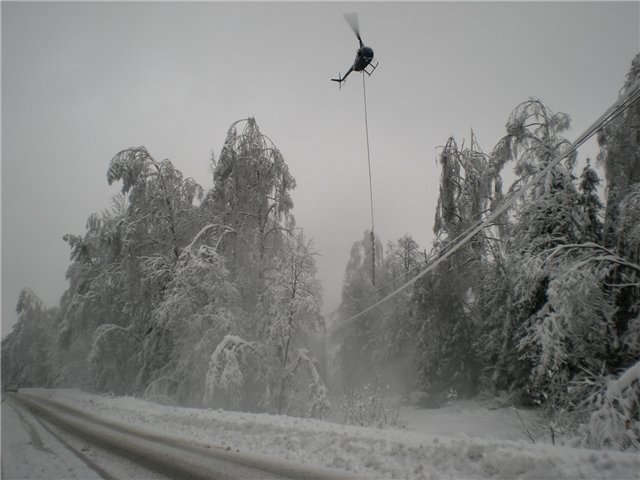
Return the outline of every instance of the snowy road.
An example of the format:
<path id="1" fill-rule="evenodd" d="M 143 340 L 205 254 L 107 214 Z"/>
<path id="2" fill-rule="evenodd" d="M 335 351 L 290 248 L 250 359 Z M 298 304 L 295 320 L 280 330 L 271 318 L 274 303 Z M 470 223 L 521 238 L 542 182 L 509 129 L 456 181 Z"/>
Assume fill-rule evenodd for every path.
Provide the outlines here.
<path id="1" fill-rule="evenodd" d="M 226 450 L 210 446 L 150 433 L 120 423 L 110 422 L 65 405 L 26 394 L 5 396 L 2 411 L 2 479 L 9 479 L 118 479 L 171 478 L 188 479 L 270 479 L 293 478 L 306 479 L 339 477 L 310 469 Z"/>
<path id="2" fill-rule="evenodd" d="M 34 479 L 57 478 L 82 479 L 93 480 L 93 479 L 108 478 L 100 474 L 99 468 L 93 468 L 93 463 L 87 456 L 88 450 L 85 444 L 76 450 L 52 429 L 41 422 L 10 396 L 4 396 L 2 400 L 2 479 Z"/>
<path id="3" fill-rule="evenodd" d="M 24 389 L 3 401 L 3 478 L 56 479 L 78 478 L 161 479 L 159 472 L 171 478 L 273 478 L 322 479 L 341 478 L 380 480 L 398 478 L 422 480 L 471 478 L 512 479 L 559 479 L 640 480 L 640 457 L 637 453 L 585 449 L 508 439 L 513 433 L 499 417 L 509 415 L 509 410 L 488 412 L 468 407 L 452 410 L 416 411 L 405 417 L 415 430 L 366 428 L 304 418 L 162 405 L 138 398 L 92 394 L 74 389 Z M 19 401 L 26 402 L 49 422 L 64 421 L 66 429 L 72 429 L 75 435 L 66 440 L 81 457 L 52 441 L 48 433 Z M 36 474 L 13 475 L 24 471 L 26 465 Z M 485 436 L 469 436 L 466 432 L 482 432 Z M 95 466 L 103 469 L 110 477 L 100 473 Z M 26 421 L 20 421 L 18 410 Z M 438 432 L 432 434 L 414 430 Z"/>

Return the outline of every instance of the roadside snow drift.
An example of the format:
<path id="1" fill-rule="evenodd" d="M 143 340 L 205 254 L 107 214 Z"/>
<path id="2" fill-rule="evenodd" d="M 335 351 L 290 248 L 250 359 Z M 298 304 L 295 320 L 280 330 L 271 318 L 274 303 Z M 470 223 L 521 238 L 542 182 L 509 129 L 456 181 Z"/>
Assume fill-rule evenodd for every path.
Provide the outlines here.
<path id="1" fill-rule="evenodd" d="M 148 432 L 173 436 L 248 454 L 256 453 L 280 460 L 345 471 L 355 478 L 370 479 L 410 478 L 421 479 L 452 478 L 496 478 L 549 479 L 572 478 L 599 479 L 640 479 L 640 458 L 637 453 L 601 451 L 533 444 L 524 442 L 472 437 L 462 434 L 451 437 L 437 436 L 397 429 L 376 429 L 348 426 L 322 421 L 292 417 L 164 406 L 130 397 L 97 396 L 74 390 L 24 389 L 28 393 L 63 403 L 87 411 L 111 421 L 121 422 Z"/>

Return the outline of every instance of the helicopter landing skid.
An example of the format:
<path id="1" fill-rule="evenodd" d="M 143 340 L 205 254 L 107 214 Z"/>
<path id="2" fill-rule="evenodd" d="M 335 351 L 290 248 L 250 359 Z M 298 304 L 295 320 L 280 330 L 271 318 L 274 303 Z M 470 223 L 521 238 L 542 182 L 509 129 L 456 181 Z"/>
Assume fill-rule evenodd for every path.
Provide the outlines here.
<path id="1" fill-rule="evenodd" d="M 369 76 L 371 76 L 373 72 L 374 72 L 378 65 L 378 62 L 374 63 L 376 64 L 370 63 L 369 63 L 365 69 L 363 71 Z"/>

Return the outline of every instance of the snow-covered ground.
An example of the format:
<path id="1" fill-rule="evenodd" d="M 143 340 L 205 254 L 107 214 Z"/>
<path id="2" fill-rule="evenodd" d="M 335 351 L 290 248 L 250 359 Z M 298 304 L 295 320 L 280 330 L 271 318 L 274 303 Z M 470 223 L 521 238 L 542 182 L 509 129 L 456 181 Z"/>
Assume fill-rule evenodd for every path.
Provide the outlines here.
<path id="1" fill-rule="evenodd" d="M 517 418 L 510 409 L 489 410 L 476 408 L 471 404 L 459 404 L 445 409 L 429 410 L 403 408 L 401 419 L 408 424 L 406 429 L 372 429 L 293 417 L 164 406 L 129 397 L 98 396 L 75 390 L 30 389 L 25 392 L 64 403 L 114 421 L 121 422 L 150 432 L 173 436 L 246 453 L 263 455 L 280 460 L 345 471 L 356 478 L 373 479 L 412 478 L 505 478 L 556 479 L 560 478 L 617 479 L 640 479 L 640 458 L 637 453 L 600 451 L 536 444 L 523 440 L 511 440 L 525 437 L 516 422 Z"/>
<path id="2" fill-rule="evenodd" d="M 410 406 L 404 406 L 400 408 L 400 421 L 404 423 L 408 430 L 434 435 L 456 436 L 462 434 L 472 437 L 506 440 L 523 440 L 530 441 L 525 429 L 536 435 L 537 441 L 545 441 L 544 432 L 540 431 L 540 423 L 539 415 L 531 410 L 520 409 L 516 412 L 515 408 L 491 408 L 495 402 L 457 401 L 446 407 L 427 409 Z"/>
<path id="3" fill-rule="evenodd" d="M 25 414 L 8 402 L 2 401 L 2 479 L 33 479 L 56 478 L 97 480 L 101 477 L 76 458 L 48 432 L 43 429 L 33 417 L 27 418 Z"/>
<path id="4" fill-rule="evenodd" d="M 36 417 L 20 403 L 3 395 L 1 412 L 2 418 L 2 480 L 102 480 L 120 479 L 135 480 L 166 480 L 170 478 L 103 448 L 89 443 L 83 439 L 72 435 Z"/>

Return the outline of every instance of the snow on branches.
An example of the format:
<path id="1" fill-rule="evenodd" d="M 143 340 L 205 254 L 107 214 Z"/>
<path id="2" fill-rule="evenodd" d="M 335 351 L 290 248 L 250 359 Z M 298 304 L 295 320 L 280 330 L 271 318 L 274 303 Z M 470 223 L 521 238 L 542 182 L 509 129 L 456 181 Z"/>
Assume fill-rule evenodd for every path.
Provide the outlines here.
<path id="1" fill-rule="evenodd" d="M 18 302 L 16 308 L 16 312 L 20 318 L 33 314 L 35 312 L 41 312 L 45 310 L 44 304 L 40 298 L 29 288 L 23 288 L 20 292 Z"/>
<path id="2" fill-rule="evenodd" d="M 186 401 L 200 404 L 205 387 L 204 380 L 208 361 L 214 349 L 227 333 L 239 334 L 242 329 L 239 324 L 242 318 L 242 311 L 237 305 L 238 294 L 236 288 L 229 280 L 224 257 L 215 250 L 226 231 L 217 224 L 208 224 L 199 232 L 183 250 L 175 263 L 169 262 L 165 256 L 150 257 L 141 264 L 146 279 L 164 285 L 163 295 L 151 313 L 150 335 L 146 342 L 149 347 L 149 365 L 155 364 L 149 373 L 152 383 L 157 376 L 169 376 L 175 380 L 172 387 L 178 401 Z M 160 282 L 153 279 L 167 277 L 168 281 Z M 167 360 L 158 362 L 158 354 Z"/>
<path id="3" fill-rule="evenodd" d="M 603 391 L 593 395 L 591 399 L 598 407 L 591 415 L 588 424 L 584 427 L 585 433 L 583 445 L 590 448 L 627 449 L 640 451 L 640 361 L 638 361 L 621 374 L 617 379 L 610 380 Z"/>
<path id="4" fill-rule="evenodd" d="M 205 403 L 211 403 L 219 391 L 227 402 L 226 406 L 236 409 L 241 407 L 244 394 L 243 388 L 248 379 L 253 377 L 264 382 L 268 381 L 269 366 L 268 353 L 259 342 L 249 342 L 236 335 L 226 335 L 216 348 L 210 358 L 208 370 L 206 374 L 204 399 Z"/>
<path id="5" fill-rule="evenodd" d="M 284 235 L 283 247 L 266 279 L 266 289 L 262 294 L 258 313 L 260 320 L 257 325 L 247 325 L 240 334 L 240 329 L 231 330 L 219 343 L 210 358 L 205 383 L 204 401 L 209 404 L 222 401 L 226 405 L 237 409 L 245 405 L 283 413 L 322 416 L 328 408 L 328 398 L 327 391 L 316 364 L 308 350 L 298 348 L 298 354 L 292 362 L 291 354 L 304 340 L 304 335 L 318 330 L 322 325 L 322 318 L 319 314 L 320 304 L 320 288 L 316 278 L 314 254 L 309 243 L 300 235 Z M 256 405 L 256 395 L 259 399 Z"/>
<path id="6" fill-rule="evenodd" d="M 321 288 L 316 276 L 315 253 L 311 241 L 305 241 L 304 234 L 300 233 L 284 237 L 283 251 L 277 260 L 263 298 L 270 305 L 268 330 L 270 342 L 278 344 L 283 348 L 284 355 L 283 362 L 287 362 L 285 345 L 289 344 L 291 336 L 294 330 L 313 332 L 317 331 L 324 325 L 319 313 L 321 304 Z"/>
<path id="7" fill-rule="evenodd" d="M 228 272 L 223 257 L 211 246 L 203 244 L 196 249 L 192 246 L 185 248 L 171 272 L 171 280 L 167 283 L 163 299 L 154 310 L 153 317 L 156 324 L 165 328 L 173 328 L 209 306 L 223 306 L 231 304 L 237 295 L 234 287 L 227 281 Z M 143 270 L 148 272 L 146 277 L 164 273 L 165 269 L 169 268 L 162 259 L 153 258 L 143 262 Z"/>
<path id="8" fill-rule="evenodd" d="M 305 416 L 315 418 L 322 418 L 330 410 L 330 404 L 328 390 L 324 381 L 317 367 L 317 362 L 311 355 L 308 349 L 302 348 L 297 350 L 297 357 L 285 370 L 283 383 L 292 383 L 296 381 L 300 384 L 299 389 L 302 390 L 307 389 L 308 395 L 301 394 L 302 398 L 298 399 L 298 403 L 304 406 L 304 410 L 300 412 Z"/>
<path id="9" fill-rule="evenodd" d="M 533 174 L 570 144 L 567 140 L 558 135 L 570 127 L 570 119 L 567 114 L 560 112 L 556 113 L 547 107 L 538 98 L 531 98 L 516 107 L 512 112 L 506 124 L 507 135 L 496 145 L 492 154 L 500 168 L 509 160 L 515 160 L 515 173 L 519 176 L 528 176 Z M 575 161 L 575 155 L 571 155 L 571 163 Z"/>
<path id="10" fill-rule="evenodd" d="M 145 147 L 137 147 L 124 150 L 115 155 L 111 161 L 107 173 L 107 178 L 109 185 L 116 181 L 121 180 L 123 184 L 122 189 L 123 194 L 127 192 L 137 183 L 140 176 L 146 169 L 151 158 L 150 154 Z"/>
<path id="11" fill-rule="evenodd" d="M 97 388 L 119 394 L 127 393 L 132 386 L 139 360 L 139 340 L 133 332 L 133 324 L 126 327 L 114 324 L 105 324 L 98 327 L 94 332 L 87 361 L 93 374 L 93 381 Z M 130 352 L 138 351 L 137 355 Z"/>
<path id="12" fill-rule="evenodd" d="M 618 250 L 633 262 L 640 263 L 640 183 L 630 186 L 627 194 L 620 203 L 619 208 L 619 215 L 617 219 L 617 238 Z M 636 279 L 640 276 L 636 274 Z"/>

